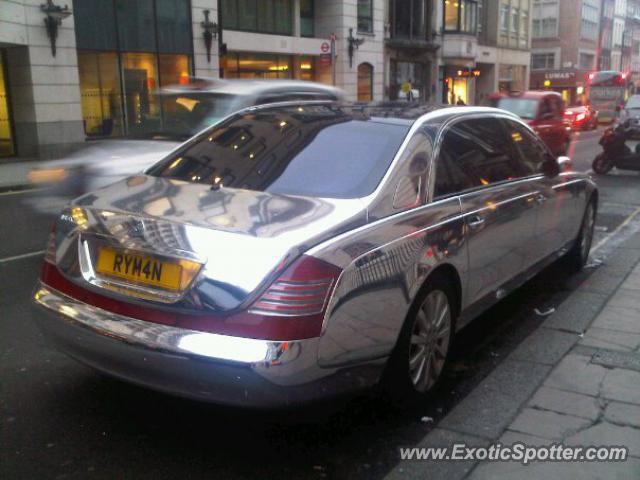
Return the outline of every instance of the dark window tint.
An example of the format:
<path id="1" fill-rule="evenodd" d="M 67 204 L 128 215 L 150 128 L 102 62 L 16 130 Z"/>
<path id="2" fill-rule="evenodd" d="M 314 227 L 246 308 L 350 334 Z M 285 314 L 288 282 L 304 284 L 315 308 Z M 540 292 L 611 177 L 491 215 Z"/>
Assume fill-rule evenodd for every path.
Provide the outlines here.
<path id="1" fill-rule="evenodd" d="M 300 24 L 301 36 L 306 37 L 314 37 L 314 0 L 300 0 Z"/>
<path id="2" fill-rule="evenodd" d="M 74 0 L 73 5 L 73 14 L 75 21 L 76 44 L 78 49 L 107 50 L 115 50 L 117 47 L 114 4 L 112 0 Z"/>
<path id="3" fill-rule="evenodd" d="M 191 3 L 187 0 L 156 0 L 157 33 L 158 37 L 158 48 L 159 52 L 176 53 L 191 52 L 192 29 L 189 9 Z"/>
<path id="4" fill-rule="evenodd" d="M 464 121 L 455 124 L 446 131 L 436 166 L 436 174 L 434 196 L 441 197 L 469 189 L 517 178 L 527 173 L 511 148 L 508 137 L 499 120 L 492 118 L 484 118 Z"/>
<path id="5" fill-rule="evenodd" d="M 154 9 L 152 0 L 137 0 L 133 2 L 126 0 L 116 0 L 116 10 L 118 25 L 119 46 L 121 51 L 142 52 L 151 52 L 156 50 L 156 34 L 154 16 Z"/>
<path id="6" fill-rule="evenodd" d="M 328 106 L 302 106 L 266 109 L 236 116 L 209 131 L 206 135 L 150 169 L 148 174 L 212 185 L 276 193 L 335 198 L 357 198 L 371 193 L 381 180 L 408 131 L 409 126 L 384 123 L 348 113 L 341 109 Z"/>
<path id="7" fill-rule="evenodd" d="M 547 153 L 544 147 L 531 131 L 522 125 L 510 120 L 505 120 L 507 130 L 510 136 L 514 150 L 518 155 L 519 159 L 523 166 L 525 172 L 529 174 L 533 174 L 542 173 L 543 165 L 547 158 Z"/>

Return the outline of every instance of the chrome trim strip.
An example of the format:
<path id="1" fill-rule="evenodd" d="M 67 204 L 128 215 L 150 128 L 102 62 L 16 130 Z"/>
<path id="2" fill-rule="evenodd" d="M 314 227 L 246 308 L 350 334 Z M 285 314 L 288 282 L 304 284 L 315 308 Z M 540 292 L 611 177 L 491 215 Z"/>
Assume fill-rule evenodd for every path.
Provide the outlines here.
<path id="1" fill-rule="evenodd" d="M 152 350 L 159 350 L 183 355 L 202 357 L 208 360 L 216 360 L 234 362 L 250 365 L 255 364 L 270 364 L 278 362 L 292 342 L 280 342 L 230 336 L 179 328 L 135 319 L 110 312 L 78 301 L 40 283 L 33 296 L 34 301 L 37 305 L 69 322 L 94 331 L 96 334 Z"/>

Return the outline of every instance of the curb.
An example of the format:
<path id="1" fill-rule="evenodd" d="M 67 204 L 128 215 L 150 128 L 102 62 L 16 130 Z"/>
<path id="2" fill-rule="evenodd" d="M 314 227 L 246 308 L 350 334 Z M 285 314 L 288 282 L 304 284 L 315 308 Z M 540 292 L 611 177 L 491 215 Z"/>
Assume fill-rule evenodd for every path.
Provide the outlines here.
<path id="1" fill-rule="evenodd" d="M 608 261 L 587 278 L 538 328 L 525 339 L 473 390 L 444 417 L 422 440 L 411 447 L 443 447 L 458 443 L 464 443 L 470 446 L 485 446 L 498 440 L 549 375 L 554 367 L 570 352 L 579 353 L 583 351 L 587 353 L 592 350 L 578 345 L 582 334 L 592 323 L 632 271 L 640 262 L 640 233 L 619 244 L 611 253 Z M 444 478 L 456 480 L 465 478 L 480 462 L 473 460 L 463 461 L 401 461 L 385 476 L 385 480 L 415 478 Z"/>

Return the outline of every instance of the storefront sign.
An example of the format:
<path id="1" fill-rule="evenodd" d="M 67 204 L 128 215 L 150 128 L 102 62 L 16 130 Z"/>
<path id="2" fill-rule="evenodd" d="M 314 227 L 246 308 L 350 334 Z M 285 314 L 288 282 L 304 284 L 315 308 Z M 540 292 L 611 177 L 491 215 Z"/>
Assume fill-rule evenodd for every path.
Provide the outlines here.
<path id="1" fill-rule="evenodd" d="M 472 69 L 468 68 L 466 69 L 461 69 L 457 71 L 457 76 L 460 77 L 480 77 L 482 72 L 478 69 Z"/>
<path id="2" fill-rule="evenodd" d="M 555 72 L 546 72 L 545 75 L 545 79 L 552 80 L 558 80 L 563 79 L 561 80 L 571 79 L 575 78 L 575 72 L 562 71 L 559 71 Z"/>

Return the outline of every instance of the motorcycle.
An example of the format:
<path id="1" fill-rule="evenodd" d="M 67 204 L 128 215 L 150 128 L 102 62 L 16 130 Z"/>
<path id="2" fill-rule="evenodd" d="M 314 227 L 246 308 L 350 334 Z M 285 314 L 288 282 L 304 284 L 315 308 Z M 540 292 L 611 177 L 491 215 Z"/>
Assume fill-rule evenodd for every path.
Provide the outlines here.
<path id="1" fill-rule="evenodd" d="M 595 173 L 601 175 L 605 175 L 615 167 L 619 169 L 640 171 L 640 144 L 636 145 L 634 152 L 626 145 L 626 141 L 639 133 L 640 129 L 640 124 L 637 119 L 627 119 L 626 121 L 615 126 L 607 128 L 604 132 L 599 142 L 604 150 L 594 160 L 592 164 L 592 168 Z"/>

